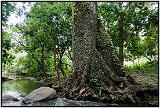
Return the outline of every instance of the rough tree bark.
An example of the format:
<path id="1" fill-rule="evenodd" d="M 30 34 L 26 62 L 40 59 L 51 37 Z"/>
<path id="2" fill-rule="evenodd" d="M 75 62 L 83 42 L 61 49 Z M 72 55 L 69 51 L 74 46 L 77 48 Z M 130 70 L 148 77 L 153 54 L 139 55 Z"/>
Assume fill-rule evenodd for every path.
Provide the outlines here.
<path id="1" fill-rule="evenodd" d="M 136 103 L 140 102 L 140 99 L 136 95 L 139 86 L 136 85 L 136 83 L 133 78 L 129 76 L 125 76 L 125 75 L 122 69 L 121 69 L 117 58 L 113 51 L 112 44 L 108 36 L 106 35 L 104 26 L 101 22 L 97 17 L 96 3 L 94 2 L 76 2 L 74 3 L 73 12 L 73 17 L 72 36 L 72 40 L 73 62 L 73 72 L 71 76 L 64 82 L 63 93 L 65 97 L 70 98 L 88 100 L 100 100 L 104 102 L 116 102 L 125 103 L 127 102 L 132 103 Z M 102 82 L 101 83 L 97 85 L 92 82 L 91 79 L 94 79 L 93 78 L 100 82 Z"/>

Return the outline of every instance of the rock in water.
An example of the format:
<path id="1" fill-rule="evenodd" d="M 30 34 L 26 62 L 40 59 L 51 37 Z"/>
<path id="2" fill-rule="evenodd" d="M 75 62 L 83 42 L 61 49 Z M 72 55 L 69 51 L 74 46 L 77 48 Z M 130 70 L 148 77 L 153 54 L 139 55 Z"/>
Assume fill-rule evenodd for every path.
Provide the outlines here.
<path id="1" fill-rule="evenodd" d="M 5 101 L 20 101 L 18 99 L 10 95 L 4 95 L 3 97 L 2 95 L 2 99 L 3 103 Z"/>
<path id="2" fill-rule="evenodd" d="M 23 101 L 23 103 L 26 103 L 35 102 L 49 100 L 55 98 L 57 98 L 57 94 L 55 90 L 53 88 L 45 87 L 41 87 L 39 88 L 34 90 L 29 94 L 26 96 L 25 97 Z"/>

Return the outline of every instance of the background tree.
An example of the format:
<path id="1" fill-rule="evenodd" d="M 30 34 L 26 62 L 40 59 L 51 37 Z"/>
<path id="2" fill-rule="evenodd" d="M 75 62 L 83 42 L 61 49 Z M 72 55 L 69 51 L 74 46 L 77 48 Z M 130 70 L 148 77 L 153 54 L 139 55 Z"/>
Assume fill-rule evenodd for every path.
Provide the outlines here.
<path id="1" fill-rule="evenodd" d="M 9 51 L 10 50 L 12 46 L 11 42 L 10 33 L 9 34 L 7 30 L 8 28 L 7 24 L 8 18 L 10 15 L 15 9 L 15 5 L 12 3 L 6 2 L 2 2 L 1 6 L 2 4 L 2 63 L 4 64 L 11 63 L 11 61 L 12 61 L 14 57 Z"/>
<path id="2" fill-rule="evenodd" d="M 137 50 L 142 50 L 140 49 L 139 49 L 138 44 L 141 40 L 142 37 L 145 36 L 145 33 L 149 33 L 148 29 L 149 30 L 153 28 L 150 26 L 149 28 L 149 25 L 152 25 L 150 21 L 148 20 L 151 19 L 153 23 L 153 19 L 155 19 L 155 22 L 157 22 L 157 15 L 159 14 L 156 14 L 158 8 L 151 8 L 150 5 L 156 5 L 156 2 L 112 2 L 106 2 L 108 3 L 103 3 L 99 4 L 99 13 L 100 17 L 102 17 L 104 22 L 106 22 L 107 32 L 109 35 L 112 41 L 115 48 L 118 49 L 117 52 L 119 51 L 119 54 L 120 64 L 123 64 L 124 59 L 123 56 L 124 56 L 126 60 L 129 53 L 136 59 L 136 55 L 137 57 L 142 56 L 144 55 L 141 53 L 143 55 L 140 55 Z M 124 53 L 123 48 L 124 46 L 125 52 L 129 52 L 128 53 Z M 108 14 L 107 11 L 110 11 Z M 157 39 L 159 38 L 154 38 Z"/>
<path id="3" fill-rule="evenodd" d="M 21 43 L 22 47 L 23 46 L 22 50 L 24 49 L 32 56 L 28 56 L 28 57 L 32 57 L 37 63 L 36 62 L 38 69 L 42 73 L 38 75 L 45 76 L 49 73 L 52 72 L 57 71 L 58 77 L 58 81 L 60 76 L 61 72 L 64 76 L 66 72 L 64 70 L 68 71 L 68 67 L 67 70 L 63 68 L 63 57 L 66 51 L 70 49 L 71 47 L 71 31 L 70 27 L 71 23 L 71 3 L 51 3 L 43 2 L 39 3 L 39 2 L 33 5 L 30 12 L 26 15 L 27 17 L 26 22 L 25 24 L 17 25 L 18 29 L 21 31 L 22 35 L 21 40 L 25 41 L 25 44 Z M 51 63 L 52 65 L 49 65 L 47 61 L 49 60 L 50 62 L 51 58 L 53 59 L 54 63 L 54 65 L 52 61 Z M 53 69 L 50 68 L 52 67 Z"/>

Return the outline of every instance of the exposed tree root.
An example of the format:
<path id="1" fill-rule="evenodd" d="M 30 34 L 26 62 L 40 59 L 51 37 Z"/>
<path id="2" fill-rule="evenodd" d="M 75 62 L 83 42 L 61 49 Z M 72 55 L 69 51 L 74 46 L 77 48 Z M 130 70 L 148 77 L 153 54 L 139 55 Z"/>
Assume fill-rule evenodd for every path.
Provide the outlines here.
<path id="1" fill-rule="evenodd" d="M 146 99 L 153 95 L 156 96 L 158 96 L 158 89 L 157 87 L 153 87 L 148 85 L 147 86 L 140 84 L 131 85 L 133 84 L 128 84 L 126 85 L 121 83 L 125 83 L 124 82 L 123 80 L 119 85 L 115 86 L 114 84 L 110 84 L 105 86 L 96 87 L 90 84 L 83 84 L 79 85 L 79 86 L 72 83 L 70 86 L 72 85 L 72 88 L 68 88 L 65 85 L 65 88 L 63 90 L 64 97 L 65 97 L 78 100 L 85 100 L 100 101 L 106 103 L 117 103 L 121 104 L 136 105 L 138 104 L 143 105 L 151 105 Z"/>

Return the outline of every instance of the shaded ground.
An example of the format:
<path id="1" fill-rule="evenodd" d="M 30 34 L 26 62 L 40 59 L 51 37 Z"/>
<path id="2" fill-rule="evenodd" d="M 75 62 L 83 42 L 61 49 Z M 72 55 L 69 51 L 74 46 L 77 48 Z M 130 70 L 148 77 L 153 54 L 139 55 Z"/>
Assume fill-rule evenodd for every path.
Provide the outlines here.
<path id="1" fill-rule="evenodd" d="M 139 83 L 147 84 L 155 86 L 159 87 L 158 86 L 158 71 L 157 73 L 153 72 L 154 73 L 146 72 L 129 72 L 128 74 L 135 78 L 135 80 Z"/>
<path id="2" fill-rule="evenodd" d="M 135 78 L 135 80 L 139 83 L 141 83 L 145 85 L 150 85 L 156 88 L 160 88 L 158 86 L 159 81 L 158 80 L 158 71 L 157 73 L 153 72 L 129 72 L 128 74 Z M 149 96 L 149 99 L 147 94 L 146 98 L 147 97 L 146 99 L 144 96 L 144 100 L 145 100 L 151 105 L 157 105 L 160 103 L 158 101 L 159 93 L 157 94 L 156 92 L 156 94 Z"/>

